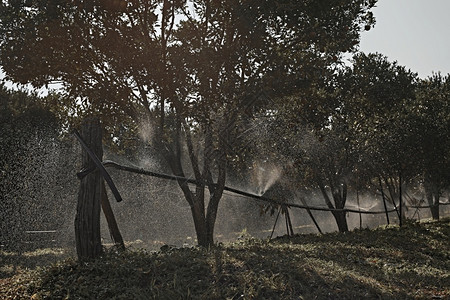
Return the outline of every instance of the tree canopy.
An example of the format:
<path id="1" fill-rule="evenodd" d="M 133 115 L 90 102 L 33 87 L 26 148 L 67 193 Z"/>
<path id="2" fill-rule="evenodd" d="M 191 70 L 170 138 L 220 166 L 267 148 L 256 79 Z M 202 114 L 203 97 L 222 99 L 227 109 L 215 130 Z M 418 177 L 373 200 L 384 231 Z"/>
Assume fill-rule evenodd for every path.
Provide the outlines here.
<path id="1" fill-rule="evenodd" d="M 182 162 L 182 138 L 188 150 L 189 170 L 199 182 L 193 191 L 186 183 L 178 182 L 191 207 L 200 245 L 212 244 L 212 235 L 218 204 L 222 194 L 229 154 L 225 149 L 232 147 L 235 124 L 244 113 L 243 107 L 256 105 L 254 100 L 261 91 L 271 97 L 287 96 L 310 88 L 332 71 L 341 61 L 343 53 L 356 51 L 361 30 L 369 30 L 375 21 L 371 10 L 376 0 L 283 0 L 275 1 L 263 0 L 191 1 L 169 0 L 137 1 L 3 0 L 0 5 L 0 63 L 9 80 L 40 87 L 56 82 L 61 83 L 64 95 L 56 105 L 80 117 L 87 114 L 97 114 L 111 131 L 117 130 L 119 124 L 140 124 L 147 121 L 155 127 L 156 138 L 174 174 L 184 176 L 186 171 Z M 206 207 L 204 190 L 207 186 L 211 196 Z"/>
<path id="2" fill-rule="evenodd" d="M 374 7 L 375 1 L 350 0 L 344 1 L 216 1 L 116 1 L 116 6 L 104 1 L 64 1 L 56 0 L 28 1 L 2 1 L 1 34 L 1 64 L 9 79 L 39 87 L 57 81 L 62 83 L 69 99 L 82 101 L 84 109 L 100 110 L 104 112 L 121 111 L 135 117 L 163 99 L 173 106 L 178 102 L 186 109 L 192 107 L 191 113 L 206 105 L 211 106 L 213 100 L 222 104 L 224 99 L 210 99 L 220 95 L 224 97 L 231 92 L 220 90 L 228 87 L 234 94 L 238 94 L 241 86 L 272 90 L 276 93 L 284 92 L 280 85 L 294 89 L 303 81 L 321 72 L 332 63 L 337 61 L 342 53 L 356 49 L 361 29 L 373 25 L 374 21 L 370 8 Z"/>

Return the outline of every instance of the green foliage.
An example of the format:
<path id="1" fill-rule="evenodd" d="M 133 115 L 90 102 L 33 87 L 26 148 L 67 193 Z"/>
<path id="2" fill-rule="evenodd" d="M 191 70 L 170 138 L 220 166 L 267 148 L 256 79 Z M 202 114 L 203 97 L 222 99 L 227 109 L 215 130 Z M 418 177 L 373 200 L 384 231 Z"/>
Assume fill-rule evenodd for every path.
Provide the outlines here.
<path id="1" fill-rule="evenodd" d="M 114 5 L 102 0 L 91 4 L 85 1 L 28 1 L 2 1 L 0 40 L 0 62 L 8 78 L 16 82 L 30 83 L 38 87 L 57 81 L 62 83 L 64 94 L 55 106 L 80 118 L 90 114 L 100 115 L 111 137 L 121 141 L 116 144 L 126 146 L 124 133 L 135 133 L 136 125 L 143 122 L 156 128 L 156 138 L 174 174 L 184 176 L 185 172 L 182 162 L 182 139 L 184 139 L 193 173 L 200 184 L 193 193 L 186 184 L 179 184 L 193 210 L 197 233 L 207 227 L 211 239 L 218 206 L 226 176 L 226 167 L 231 155 L 227 148 L 233 147 L 236 123 L 247 116 L 242 106 L 251 107 L 256 94 L 262 91 L 271 96 L 290 95 L 298 89 L 309 86 L 340 61 L 342 53 L 355 51 L 361 30 L 370 28 L 375 22 L 370 10 L 377 2 L 368 0 L 272 1 L 265 0 L 193 1 L 114 1 Z M 211 200 L 206 207 L 204 198 L 205 182 L 210 190 Z M 205 216 L 210 224 L 203 226 Z"/>
<path id="2" fill-rule="evenodd" d="M 0 41 L 2 66 L 10 79 L 39 86 L 61 80 L 67 93 L 63 105 L 78 107 L 78 114 L 87 110 L 105 114 L 105 121 L 117 113 L 116 123 L 128 115 L 136 121 L 142 113 L 161 100 L 175 107 L 181 115 L 191 117 L 200 112 L 205 114 L 222 107 L 223 103 L 237 98 L 238 102 L 262 87 L 272 94 L 284 94 L 294 89 L 309 76 L 320 73 L 328 66 L 338 60 L 341 53 L 354 50 L 361 30 L 375 23 L 370 11 L 376 1 L 351 0 L 343 1 L 247 1 L 192 1 L 194 13 L 184 1 L 150 1 L 117 2 L 120 9 L 114 8 L 103 0 L 90 5 L 84 1 L 2 1 Z M 182 18 L 179 23 L 173 22 L 177 18 Z M 191 97 L 197 93 L 202 97 Z M 160 7 L 162 15 L 158 15 Z"/>
<path id="3" fill-rule="evenodd" d="M 352 68 L 348 68 L 342 76 L 342 82 L 340 86 L 343 109 L 349 126 L 354 130 L 354 134 L 358 141 L 359 152 L 367 156 L 362 160 L 369 163 L 367 167 L 375 172 L 380 172 L 386 174 L 395 174 L 400 170 L 411 173 L 410 157 L 414 155 L 416 146 L 415 141 L 410 134 L 414 125 L 409 122 L 411 112 L 407 109 L 415 105 L 415 86 L 417 82 L 417 75 L 394 62 L 389 62 L 386 57 L 380 54 L 361 54 L 354 56 L 354 64 Z"/>
<path id="4" fill-rule="evenodd" d="M 415 105 L 410 108 L 412 116 L 412 121 L 416 130 L 412 132 L 420 142 L 416 149 L 418 156 L 417 162 L 421 170 L 427 174 L 438 188 L 440 190 L 446 188 L 450 185 L 450 173 L 449 169 L 450 159 L 449 149 L 450 123 L 450 75 L 443 76 L 439 74 L 434 75 L 421 81 L 416 91 L 417 100 Z"/>
<path id="5" fill-rule="evenodd" d="M 23 152 L 27 150 L 27 145 L 28 141 L 39 132 L 44 132 L 57 136 L 60 132 L 60 123 L 56 116 L 51 111 L 45 107 L 44 99 L 39 97 L 35 94 L 30 94 L 24 91 L 15 91 L 9 90 L 2 84 L 0 87 L 0 129 L 2 133 L 0 140 L 0 155 L 2 158 L 2 177 L 8 173 L 9 164 L 14 164 L 19 162 Z"/>
<path id="6" fill-rule="evenodd" d="M 355 192 L 365 189 L 380 189 L 379 177 L 389 191 L 390 201 L 398 201 L 400 194 L 400 186 L 417 189 L 423 188 L 420 183 L 425 181 L 425 189 L 430 190 L 430 184 L 436 199 L 433 204 L 438 203 L 443 191 L 449 187 L 448 148 L 449 124 L 449 108 L 448 77 L 437 75 L 420 81 L 416 74 L 377 53 L 373 54 L 357 53 L 353 58 L 353 65 L 336 70 L 307 88 L 298 89 L 296 93 L 288 97 L 283 97 L 274 110 L 273 116 L 266 133 L 262 135 L 265 150 L 279 156 L 278 160 L 288 166 L 286 172 L 293 180 L 296 189 L 303 187 L 319 187 L 328 207 L 333 208 L 344 208 L 348 191 Z M 340 217 L 335 215 L 338 225 Z"/>
<path id="7" fill-rule="evenodd" d="M 358 142 L 356 146 L 362 165 L 358 168 L 366 170 L 366 178 L 370 179 L 380 175 L 385 178 L 390 177 L 396 177 L 400 171 L 405 181 L 415 177 L 432 176 L 440 191 L 449 186 L 448 160 L 449 108 L 448 76 L 444 77 L 438 74 L 428 78 L 419 80 L 415 74 L 395 62 L 391 63 L 383 56 L 379 54 L 360 54 L 354 57 L 354 66 L 342 74 L 341 93 L 344 105 L 344 112 Z"/>

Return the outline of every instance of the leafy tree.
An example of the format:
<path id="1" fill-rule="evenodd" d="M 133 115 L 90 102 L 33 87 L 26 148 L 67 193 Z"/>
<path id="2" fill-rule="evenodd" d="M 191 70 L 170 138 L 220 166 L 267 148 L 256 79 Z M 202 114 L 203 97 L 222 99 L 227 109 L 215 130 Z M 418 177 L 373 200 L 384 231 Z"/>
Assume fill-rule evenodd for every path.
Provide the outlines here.
<path id="1" fill-rule="evenodd" d="M 187 148 L 187 158 L 191 166 L 190 171 L 198 181 L 194 189 L 180 179 L 179 184 L 191 208 L 199 244 L 205 246 L 212 245 L 215 218 L 225 182 L 227 165 L 232 155 L 225 149 L 233 148 L 234 126 L 244 113 L 241 108 L 251 106 L 255 91 L 265 90 L 270 95 L 288 94 L 321 74 L 321 70 L 340 59 L 341 53 L 356 49 L 361 29 L 369 29 L 374 20 L 370 10 L 375 4 L 375 0 L 270 1 L 266 0 L 193 1 L 167 0 L 141 1 L 113 1 L 10 0 L 1 2 L 1 26 L 0 37 L 1 63 L 9 79 L 38 87 L 57 81 L 62 83 L 66 101 L 57 105 L 72 108 L 77 116 L 100 114 L 107 129 L 114 130 L 121 124 L 145 122 L 155 125 L 155 139 L 164 151 L 164 155 L 174 174 L 182 176 L 188 175 L 182 149 Z M 205 188 L 209 189 L 210 199 L 206 206 Z"/>
<path id="2" fill-rule="evenodd" d="M 318 83 L 307 90 L 289 97 L 278 112 L 275 131 L 277 136 L 283 136 L 282 146 L 276 149 L 292 161 L 299 181 L 319 189 L 327 206 L 333 210 L 333 215 L 340 231 L 348 231 L 344 209 L 350 187 L 359 189 L 364 182 L 371 184 L 378 176 L 388 186 L 393 204 L 401 195 L 401 184 L 409 178 L 413 178 L 417 173 L 415 162 L 419 157 L 416 151 L 419 141 L 413 133 L 417 131 L 410 108 L 414 107 L 416 75 L 379 54 L 371 54 L 357 53 L 353 59 L 353 65 L 327 73 Z"/>
<path id="3" fill-rule="evenodd" d="M 353 129 L 349 126 L 348 118 L 343 109 L 343 104 L 339 98 L 335 88 L 328 89 L 326 85 L 331 83 L 324 79 L 321 84 L 313 86 L 305 92 L 290 96 L 277 113 L 274 125 L 270 131 L 274 133 L 269 139 L 275 139 L 279 145 L 276 149 L 284 158 L 286 165 L 290 165 L 287 172 L 298 181 L 297 186 L 305 186 L 318 189 L 327 207 L 332 210 L 332 214 L 340 232 L 348 231 L 346 216 L 344 209 L 347 200 L 348 188 L 351 183 L 352 173 L 356 167 L 358 156 Z"/>
<path id="4" fill-rule="evenodd" d="M 354 129 L 355 135 L 358 142 L 357 146 L 360 157 L 359 170 L 365 170 L 362 174 L 368 181 L 377 177 L 385 183 L 388 188 L 390 198 L 394 205 L 398 199 L 402 198 L 401 188 L 406 180 L 415 176 L 417 169 L 415 163 L 417 156 L 416 148 L 419 143 L 412 133 L 417 127 L 411 120 L 412 116 L 410 108 L 415 105 L 415 86 L 418 76 L 395 62 L 389 62 L 386 57 L 378 53 L 372 54 L 360 53 L 353 58 L 353 66 L 348 68 L 344 73 L 341 88 L 341 96 L 345 101 L 345 105 L 350 126 Z M 399 199 L 400 210 L 403 203 Z"/>
<path id="5" fill-rule="evenodd" d="M 430 206 L 433 219 L 439 219 L 439 200 L 442 193 L 450 184 L 449 152 L 450 120 L 450 75 L 433 74 L 435 75 L 420 81 L 416 93 L 417 100 L 411 111 L 414 115 L 417 129 L 414 133 L 416 134 L 418 141 L 418 147 L 414 150 L 418 153 L 419 158 L 416 162 L 419 167 L 419 172 L 423 175 L 427 201 Z"/>

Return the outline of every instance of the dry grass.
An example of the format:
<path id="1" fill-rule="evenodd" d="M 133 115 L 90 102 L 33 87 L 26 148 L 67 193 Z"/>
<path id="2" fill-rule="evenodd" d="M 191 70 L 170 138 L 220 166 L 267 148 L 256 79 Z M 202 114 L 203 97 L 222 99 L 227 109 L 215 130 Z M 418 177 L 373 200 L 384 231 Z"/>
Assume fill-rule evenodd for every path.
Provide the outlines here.
<path id="1" fill-rule="evenodd" d="M 72 259 L 67 259 L 46 267 L 33 270 L 19 270 L 16 276 L 0 279 L 0 299 L 207 299 L 450 299 L 450 218 L 439 222 L 411 223 L 402 228 L 392 227 L 357 231 L 345 234 L 300 235 L 290 239 L 280 238 L 270 242 L 252 239 L 218 246 L 209 250 L 197 248 L 170 249 L 155 253 L 148 253 L 142 250 L 119 253 L 109 251 L 100 259 L 80 264 Z"/>

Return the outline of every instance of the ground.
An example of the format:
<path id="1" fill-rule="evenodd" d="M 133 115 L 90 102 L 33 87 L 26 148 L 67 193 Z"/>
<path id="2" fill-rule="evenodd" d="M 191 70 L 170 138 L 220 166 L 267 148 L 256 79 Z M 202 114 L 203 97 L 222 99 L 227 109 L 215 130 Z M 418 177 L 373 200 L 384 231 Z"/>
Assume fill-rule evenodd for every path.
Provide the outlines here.
<path id="1" fill-rule="evenodd" d="M 23 263 L 11 273 L 16 258 L 3 251 L 0 257 L 4 260 L 0 285 L 0 299 L 189 299 L 450 299 L 450 218 L 437 222 L 409 223 L 401 229 L 395 226 L 383 227 L 372 230 L 360 230 L 348 233 L 334 233 L 322 235 L 299 235 L 292 238 L 279 238 L 271 241 L 254 239 L 241 240 L 234 243 L 221 244 L 211 249 L 163 247 L 160 252 L 148 252 L 144 250 L 128 250 L 118 254 L 112 249 L 106 251 L 103 257 L 94 261 L 79 263 L 71 257 L 42 268 L 26 270 Z M 50 256 L 54 259 L 59 256 L 51 251 Z"/>

